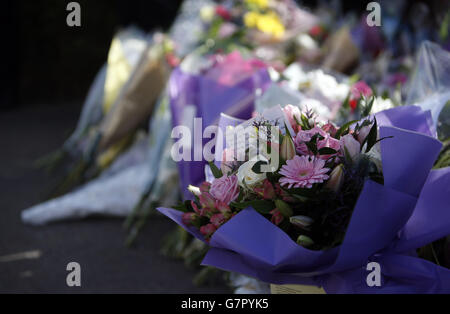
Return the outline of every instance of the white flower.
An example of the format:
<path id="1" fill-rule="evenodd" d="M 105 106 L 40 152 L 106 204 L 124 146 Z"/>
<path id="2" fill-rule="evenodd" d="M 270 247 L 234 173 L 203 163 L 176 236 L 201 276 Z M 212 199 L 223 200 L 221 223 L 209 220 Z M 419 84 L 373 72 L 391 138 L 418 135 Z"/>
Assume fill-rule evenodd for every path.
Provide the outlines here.
<path id="1" fill-rule="evenodd" d="M 212 5 L 208 5 L 201 8 L 200 13 L 201 20 L 207 23 L 211 22 L 214 16 L 214 8 Z"/>
<path id="2" fill-rule="evenodd" d="M 256 185 L 266 179 L 266 173 L 261 173 L 259 174 L 254 172 L 252 169 L 254 166 L 258 161 L 248 161 L 239 167 L 237 175 L 239 183 L 243 188 L 248 187 L 250 188 Z"/>
<path id="3" fill-rule="evenodd" d="M 384 110 L 390 109 L 394 107 L 394 105 L 390 99 L 383 99 L 383 98 L 379 96 L 375 98 L 371 112 L 373 114 L 377 113 Z"/>

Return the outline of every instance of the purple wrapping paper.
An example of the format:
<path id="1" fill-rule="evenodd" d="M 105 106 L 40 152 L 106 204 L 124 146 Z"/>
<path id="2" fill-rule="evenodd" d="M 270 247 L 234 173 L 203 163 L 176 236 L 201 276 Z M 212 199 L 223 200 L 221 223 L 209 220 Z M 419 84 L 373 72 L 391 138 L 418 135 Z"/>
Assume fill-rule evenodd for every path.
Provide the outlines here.
<path id="1" fill-rule="evenodd" d="M 213 76 L 203 75 L 195 75 L 184 73 L 180 68 L 176 68 L 172 73 L 169 83 L 169 93 L 173 127 L 183 125 L 183 120 L 187 107 L 193 107 L 195 111 L 194 116 L 203 118 L 202 132 L 209 126 L 218 124 L 221 112 L 240 119 L 249 119 L 254 109 L 254 100 L 256 89 L 266 90 L 270 82 L 269 74 L 265 68 L 255 69 L 252 74 L 240 79 L 232 85 L 219 82 L 219 78 Z M 188 184 L 197 185 L 204 181 L 204 167 L 207 163 L 204 161 L 182 161 L 178 163 L 180 178 L 180 183 L 185 199 L 189 199 L 192 195 L 187 189 Z M 203 139 L 203 145 L 207 143 L 210 139 Z M 191 133 L 194 137 L 193 129 Z"/>
<path id="2" fill-rule="evenodd" d="M 380 137 L 394 136 L 381 142 L 381 150 L 385 182 L 384 186 L 368 180 L 357 202 L 343 242 L 339 247 L 325 251 L 311 251 L 296 244 L 287 234 L 251 208 L 242 211 L 216 231 L 210 241 L 211 247 L 202 264 L 248 275 L 274 284 L 307 284 L 321 286 L 329 293 L 450 293 L 450 271 L 410 254 L 416 249 L 450 233 L 450 168 L 430 171 L 441 148 L 441 143 L 431 135 L 428 114 L 413 106 L 407 106 L 388 110 L 377 115 L 380 127 Z M 382 287 L 369 287 L 366 283 L 366 278 L 369 273 L 366 269 L 367 263 L 376 261 L 381 265 Z M 182 213 L 160 207 L 159 210 L 187 229 L 181 222 Z M 203 239 L 199 232 L 190 230 L 196 237 Z"/>

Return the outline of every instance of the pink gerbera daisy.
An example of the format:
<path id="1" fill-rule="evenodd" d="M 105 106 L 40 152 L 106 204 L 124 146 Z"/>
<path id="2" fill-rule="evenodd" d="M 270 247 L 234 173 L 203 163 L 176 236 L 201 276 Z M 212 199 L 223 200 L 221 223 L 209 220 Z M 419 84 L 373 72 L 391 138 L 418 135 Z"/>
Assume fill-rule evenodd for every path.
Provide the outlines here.
<path id="1" fill-rule="evenodd" d="M 279 173 L 283 176 L 279 181 L 282 186 L 288 185 L 288 188 L 312 188 L 312 185 L 316 183 L 322 183 L 330 177 L 326 174 L 330 169 L 325 167 L 325 161 L 314 156 L 300 156 L 296 155 L 293 159 L 286 161 L 287 164 L 283 166 Z"/>

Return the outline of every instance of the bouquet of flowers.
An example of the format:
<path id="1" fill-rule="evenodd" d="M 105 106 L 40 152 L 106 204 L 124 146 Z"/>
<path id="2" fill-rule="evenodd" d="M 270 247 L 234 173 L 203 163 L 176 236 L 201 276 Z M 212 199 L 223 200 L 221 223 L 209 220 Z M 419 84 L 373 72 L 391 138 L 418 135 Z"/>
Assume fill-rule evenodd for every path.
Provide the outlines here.
<path id="1" fill-rule="evenodd" d="M 214 177 L 198 187 L 189 187 L 196 199 L 184 203 L 174 209 L 162 208 L 158 209 L 211 247 L 202 264 L 241 273 L 275 284 L 302 284 L 318 286 L 331 293 L 354 292 L 360 293 L 393 292 L 450 292 L 450 271 L 433 263 L 416 257 L 414 250 L 450 233 L 450 215 L 448 211 L 450 168 L 431 170 L 442 146 L 430 125 L 431 115 L 414 106 L 397 107 L 357 121 L 350 121 L 339 128 L 331 123 L 319 124 L 311 111 L 302 112 L 295 106 L 287 106 L 282 109 L 278 107 L 244 123 L 245 136 L 237 135 L 237 141 L 228 141 L 220 165 L 209 163 Z M 382 284 L 372 288 L 366 283 L 367 265 L 372 262 L 381 264 Z M 235 135 L 242 131 L 235 129 Z"/>

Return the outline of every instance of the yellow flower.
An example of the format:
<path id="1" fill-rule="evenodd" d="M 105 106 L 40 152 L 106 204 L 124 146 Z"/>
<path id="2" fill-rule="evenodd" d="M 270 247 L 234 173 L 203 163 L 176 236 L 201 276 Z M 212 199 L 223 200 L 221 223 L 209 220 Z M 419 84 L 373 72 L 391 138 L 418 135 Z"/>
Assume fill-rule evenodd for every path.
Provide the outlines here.
<path id="1" fill-rule="evenodd" d="M 268 7 L 269 1 L 270 0 L 246 0 L 246 3 L 251 6 L 251 5 L 255 6 L 260 9 L 264 9 Z"/>
<path id="2" fill-rule="evenodd" d="M 256 12 L 251 11 L 246 13 L 244 17 L 244 22 L 246 26 L 252 28 L 256 28 L 262 32 L 272 35 L 278 38 L 284 35 L 285 29 L 283 24 L 282 24 L 280 19 L 276 13 L 272 11 L 265 14 L 261 14 Z"/>
<path id="3" fill-rule="evenodd" d="M 247 27 L 252 28 L 256 27 L 257 26 L 257 22 L 260 15 L 261 14 L 251 11 L 247 13 L 246 13 L 244 17 L 244 23 Z"/>

